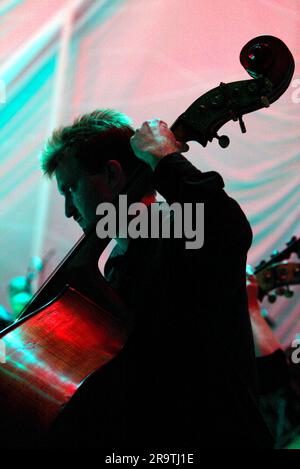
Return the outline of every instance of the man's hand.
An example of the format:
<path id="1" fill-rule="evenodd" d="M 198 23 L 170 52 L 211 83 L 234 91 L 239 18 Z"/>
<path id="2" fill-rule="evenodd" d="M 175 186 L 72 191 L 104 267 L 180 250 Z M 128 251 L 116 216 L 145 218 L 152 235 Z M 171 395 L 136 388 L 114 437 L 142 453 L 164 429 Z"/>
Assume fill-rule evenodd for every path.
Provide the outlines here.
<path id="1" fill-rule="evenodd" d="M 174 152 L 183 152 L 188 151 L 189 148 L 187 144 L 182 142 L 177 141 L 174 135 L 166 123 L 158 119 L 145 121 L 140 128 L 136 130 L 135 135 L 131 137 L 131 145 L 134 152 L 137 157 L 151 166 L 153 172 L 160 159 Z"/>
<path id="2" fill-rule="evenodd" d="M 253 267 L 247 264 L 246 269 L 246 284 L 248 300 L 248 306 L 251 319 L 252 318 L 259 317 L 257 318 L 262 318 L 261 311 L 261 306 L 258 298 L 259 286 L 256 277 L 255 278 Z"/>
<path id="3" fill-rule="evenodd" d="M 271 354 L 282 347 L 279 341 L 261 314 L 261 306 L 258 297 L 258 292 L 259 286 L 254 273 L 252 266 L 248 265 L 246 269 L 247 281 L 248 309 L 249 311 L 252 329 L 255 347 L 256 356 L 263 356 Z"/>

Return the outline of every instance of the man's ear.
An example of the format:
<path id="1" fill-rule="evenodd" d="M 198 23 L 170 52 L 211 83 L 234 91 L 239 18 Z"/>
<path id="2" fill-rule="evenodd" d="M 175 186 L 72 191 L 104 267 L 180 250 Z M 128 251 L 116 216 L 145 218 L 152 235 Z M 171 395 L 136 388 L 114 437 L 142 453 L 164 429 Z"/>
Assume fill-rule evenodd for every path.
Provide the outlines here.
<path id="1" fill-rule="evenodd" d="M 114 189 L 124 183 L 124 177 L 125 177 L 123 169 L 121 163 L 117 160 L 108 160 L 106 166 L 106 173 L 108 184 L 110 185 L 111 189 Z"/>

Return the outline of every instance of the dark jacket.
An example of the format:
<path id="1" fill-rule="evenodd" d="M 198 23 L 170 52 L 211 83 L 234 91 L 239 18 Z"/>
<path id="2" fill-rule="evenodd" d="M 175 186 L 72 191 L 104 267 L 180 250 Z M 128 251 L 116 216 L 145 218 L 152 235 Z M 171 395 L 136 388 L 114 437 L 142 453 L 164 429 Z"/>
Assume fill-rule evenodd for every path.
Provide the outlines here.
<path id="1" fill-rule="evenodd" d="M 185 239 L 132 239 L 124 256 L 115 256 L 107 261 L 105 274 L 114 288 L 124 297 L 134 313 L 134 328 L 124 348 L 119 355 L 86 382 L 69 407 L 69 423 L 64 423 L 63 433 L 71 432 L 73 445 L 79 440 L 81 445 L 89 446 L 131 448 L 160 448 L 245 447 L 272 447 L 272 440 L 257 407 L 257 385 L 253 341 L 247 305 L 246 282 L 245 277 L 247 252 L 252 240 L 251 228 L 240 206 L 223 191 L 224 184 L 220 175 L 214 172 L 201 173 L 180 154 L 173 154 L 161 159 L 153 174 L 154 186 L 169 202 L 203 202 L 205 215 L 205 237 L 202 249 L 185 249 Z M 79 439 L 79 428 L 84 429 Z"/>

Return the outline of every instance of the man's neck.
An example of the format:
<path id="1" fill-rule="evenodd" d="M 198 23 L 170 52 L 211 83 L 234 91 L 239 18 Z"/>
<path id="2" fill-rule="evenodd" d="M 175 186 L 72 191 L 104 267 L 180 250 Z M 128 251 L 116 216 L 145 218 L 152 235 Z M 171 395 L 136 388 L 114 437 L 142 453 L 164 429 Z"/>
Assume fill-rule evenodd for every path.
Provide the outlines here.
<path id="1" fill-rule="evenodd" d="M 121 251 L 124 255 L 127 250 L 129 242 L 129 238 L 128 237 L 124 238 L 120 238 L 116 237 L 118 238 L 114 238 L 118 246 L 118 251 Z M 149 206 L 151 204 L 156 202 L 156 196 L 153 194 L 146 194 L 148 195 L 144 195 L 140 201 L 141 204 L 142 202 L 145 206 L 145 208 Z"/>

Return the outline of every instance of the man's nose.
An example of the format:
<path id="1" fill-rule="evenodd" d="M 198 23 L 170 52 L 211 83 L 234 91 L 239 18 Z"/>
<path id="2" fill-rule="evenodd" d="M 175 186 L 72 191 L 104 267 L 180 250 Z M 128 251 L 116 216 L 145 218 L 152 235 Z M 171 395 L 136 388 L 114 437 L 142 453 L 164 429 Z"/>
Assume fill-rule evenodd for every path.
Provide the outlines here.
<path id="1" fill-rule="evenodd" d="M 70 194 L 67 194 L 65 197 L 65 216 L 68 218 L 72 217 L 75 214 L 76 210 L 73 204 L 72 198 Z"/>

